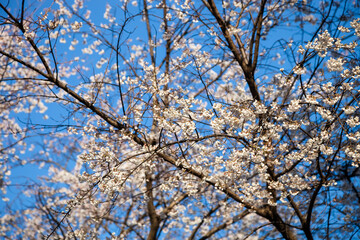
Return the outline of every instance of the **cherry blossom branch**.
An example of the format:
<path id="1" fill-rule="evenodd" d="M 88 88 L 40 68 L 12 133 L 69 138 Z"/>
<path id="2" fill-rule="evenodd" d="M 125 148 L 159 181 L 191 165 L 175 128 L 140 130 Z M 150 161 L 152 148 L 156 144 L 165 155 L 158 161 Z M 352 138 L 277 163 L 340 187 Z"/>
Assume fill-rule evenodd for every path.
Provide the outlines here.
<path id="1" fill-rule="evenodd" d="M 200 238 L 200 240 L 204 240 L 210 238 L 215 234 L 220 231 L 223 230 L 228 227 L 235 223 L 236 223 L 241 220 L 245 217 L 250 214 L 250 211 L 247 209 L 245 210 L 239 214 L 235 216 L 234 216 L 232 220 L 219 225 L 211 229 L 205 234 Z"/>
<path id="2" fill-rule="evenodd" d="M 243 70 L 245 77 L 247 83 L 254 100 L 261 102 L 261 100 L 254 77 L 254 68 L 249 66 L 249 60 L 245 51 L 245 49 L 241 41 L 238 43 L 241 43 L 240 48 L 240 53 L 235 45 L 231 37 L 231 33 L 229 31 L 229 25 L 222 18 L 218 10 L 214 1 L 212 0 L 208 0 L 206 4 L 204 0 L 203 0 L 204 4 L 205 4 L 216 19 L 220 27 L 225 38 L 229 48 L 233 54 L 236 60 Z"/>
<path id="3" fill-rule="evenodd" d="M 260 42 L 262 25 L 263 23 L 263 16 L 266 3 L 267 0 L 261 0 L 260 6 L 259 9 L 260 9 L 253 29 L 252 35 L 249 46 L 250 50 L 249 51 L 249 64 L 251 64 L 252 70 L 254 72 L 257 66 L 257 61 L 258 59 Z M 254 55 L 253 52 L 253 48 L 254 50 Z M 255 34 L 256 32 L 256 36 L 255 38 Z"/>
<path id="4" fill-rule="evenodd" d="M 150 220 L 150 231 L 148 234 L 147 240 L 155 240 L 157 235 L 157 232 L 159 228 L 160 224 L 160 218 L 156 212 L 156 207 L 155 209 L 154 202 L 155 200 L 153 194 L 153 190 L 151 172 L 146 171 L 145 175 L 146 181 L 146 190 L 147 188 L 146 194 L 148 198 L 147 201 L 147 207 L 148 213 Z"/>
<path id="5" fill-rule="evenodd" d="M 205 221 L 206 218 L 208 218 L 222 206 L 219 204 L 209 210 L 207 214 L 201 217 L 203 218 L 201 220 L 193 230 L 189 238 L 188 239 L 188 240 L 192 240 L 196 237 L 195 236 L 202 225 Z"/>

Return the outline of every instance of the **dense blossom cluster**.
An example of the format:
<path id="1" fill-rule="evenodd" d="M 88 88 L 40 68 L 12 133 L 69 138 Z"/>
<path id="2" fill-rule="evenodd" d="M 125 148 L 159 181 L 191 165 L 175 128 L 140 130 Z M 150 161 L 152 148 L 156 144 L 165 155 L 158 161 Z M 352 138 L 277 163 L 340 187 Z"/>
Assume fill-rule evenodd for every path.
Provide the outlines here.
<path id="1" fill-rule="evenodd" d="M 43 237 L 58 239 L 86 239 L 90 238 L 125 239 L 264 239 L 268 238 L 307 239 L 359 235 L 360 198 L 358 194 L 360 167 L 360 74 L 359 57 L 360 17 L 356 16 L 346 20 L 336 9 L 346 12 L 349 3 L 309 3 L 294 0 L 270 1 L 209 1 L 175 0 L 153 1 L 116 1 L 104 4 L 101 21 L 92 17 L 91 7 L 81 0 L 71 2 L 56 0 L 51 5 L 35 9 L 31 6 L 16 16 L 17 11 L 1 4 L 0 45 L 0 131 L 2 138 L 0 142 L 0 185 L 3 203 L 7 212 L 0 216 L 0 237 L 35 239 Z M 18 200 L 7 195 L 12 183 L 11 170 L 36 164 L 49 174 L 30 184 L 25 193 L 35 207 L 13 209 L 9 202 Z M 281 38 L 275 32 L 299 22 L 299 30 L 289 30 L 288 38 Z"/>

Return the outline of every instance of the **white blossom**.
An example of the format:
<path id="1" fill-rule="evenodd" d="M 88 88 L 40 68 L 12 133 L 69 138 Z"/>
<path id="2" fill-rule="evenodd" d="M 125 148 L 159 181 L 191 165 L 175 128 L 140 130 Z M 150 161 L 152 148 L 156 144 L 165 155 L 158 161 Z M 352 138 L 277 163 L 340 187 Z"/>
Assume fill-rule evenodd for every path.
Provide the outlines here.
<path id="1" fill-rule="evenodd" d="M 307 73 L 306 72 L 306 68 L 302 66 L 298 65 L 293 69 L 293 70 L 295 74 L 300 75 Z"/>
<path id="2" fill-rule="evenodd" d="M 344 113 L 349 115 L 352 114 L 356 111 L 358 107 L 350 106 L 346 106 L 343 108 L 341 109 L 345 112 Z"/>
<path id="3" fill-rule="evenodd" d="M 332 47 L 334 43 L 334 38 L 332 38 L 330 34 L 326 29 L 325 31 L 318 35 L 318 38 L 314 38 L 316 39 L 312 42 L 307 43 L 306 48 L 309 49 L 313 49 L 317 52 L 320 57 L 324 57 L 327 55 L 328 49 Z"/>
<path id="4" fill-rule="evenodd" d="M 356 127 L 356 126 L 360 125 L 360 121 L 358 116 L 354 116 L 356 117 L 350 117 L 350 118 L 346 120 L 346 123 L 352 128 Z"/>
<path id="5" fill-rule="evenodd" d="M 330 72 L 335 71 L 339 72 L 343 70 L 343 68 L 344 60 L 341 58 L 336 59 L 330 58 L 327 62 L 327 67 Z"/>

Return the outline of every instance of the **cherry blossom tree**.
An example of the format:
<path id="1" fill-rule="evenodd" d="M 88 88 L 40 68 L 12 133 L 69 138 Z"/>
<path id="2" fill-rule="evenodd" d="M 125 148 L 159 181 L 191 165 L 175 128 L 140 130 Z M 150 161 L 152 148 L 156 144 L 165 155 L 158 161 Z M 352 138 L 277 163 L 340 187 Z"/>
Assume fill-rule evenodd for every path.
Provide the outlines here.
<path id="1" fill-rule="evenodd" d="M 238 0 L 155 0 L 85 1 L 81 0 L 29 1 L 22 0 L 16 5 L 4 0 L 0 4 L 0 130 L 1 134 L 0 151 L 0 185 L 3 210 L 0 216 L 0 236 L 6 239 L 303 239 L 354 239 L 360 236 L 360 109 L 360 60 L 359 51 L 360 25 L 359 10 L 356 1 Z M 12 172 L 22 169 L 27 180 L 18 186 Z M 42 170 L 25 173 L 34 166 Z"/>

